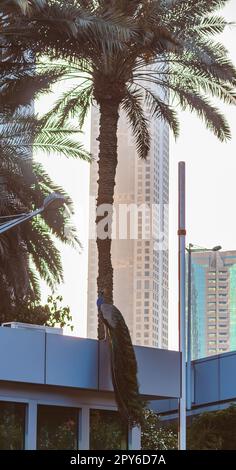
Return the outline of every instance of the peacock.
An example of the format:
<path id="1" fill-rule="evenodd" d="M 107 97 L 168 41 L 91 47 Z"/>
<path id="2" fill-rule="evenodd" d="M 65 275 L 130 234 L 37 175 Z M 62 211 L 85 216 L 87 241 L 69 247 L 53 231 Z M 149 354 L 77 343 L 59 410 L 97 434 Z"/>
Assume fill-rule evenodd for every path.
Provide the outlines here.
<path id="1" fill-rule="evenodd" d="M 145 401 L 140 398 L 137 377 L 137 363 L 129 331 L 121 312 L 112 304 L 105 303 L 102 291 L 97 299 L 98 314 L 105 327 L 106 335 L 106 339 L 108 339 L 110 351 L 112 381 L 117 404 L 122 421 L 130 426 L 141 425 L 143 420 L 145 405 Z"/>

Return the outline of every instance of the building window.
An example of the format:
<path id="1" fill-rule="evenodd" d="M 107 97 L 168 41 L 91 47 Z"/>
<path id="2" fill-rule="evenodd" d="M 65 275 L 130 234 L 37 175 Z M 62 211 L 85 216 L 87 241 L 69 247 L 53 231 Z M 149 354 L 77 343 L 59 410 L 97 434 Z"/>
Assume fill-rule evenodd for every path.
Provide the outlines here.
<path id="1" fill-rule="evenodd" d="M 56 406 L 50 406 L 38 405 L 38 412 L 37 449 L 42 450 L 76 450 L 78 441 L 78 410 L 73 408 Z"/>
<path id="2" fill-rule="evenodd" d="M 123 423 L 117 411 L 94 410 L 90 410 L 90 450 L 126 450 L 128 447 L 128 431 L 127 427 Z"/>
<path id="3" fill-rule="evenodd" d="M 25 421 L 25 417 L 26 405 L 17 403 L 7 402 L 0 402 L 0 450 L 24 450 Z"/>

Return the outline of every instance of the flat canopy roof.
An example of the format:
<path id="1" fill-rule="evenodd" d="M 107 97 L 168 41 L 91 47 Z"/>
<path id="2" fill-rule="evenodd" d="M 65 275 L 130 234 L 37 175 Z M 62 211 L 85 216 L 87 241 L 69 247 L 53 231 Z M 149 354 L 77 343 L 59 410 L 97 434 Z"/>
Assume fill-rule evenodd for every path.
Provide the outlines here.
<path id="1" fill-rule="evenodd" d="M 113 392 L 111 377 L 108 344 L 103 341 L 53 334 L 38 330 L 0 327 L 0 381 L 5 381 L 75 388 L 105 392 Z M 167 398 L 178 398 L 180 394 L 180 353 L 173 351 L 135 346 L 135 351 L 138 364 L 138 377 L 141 394 L 150 399 Z"/>

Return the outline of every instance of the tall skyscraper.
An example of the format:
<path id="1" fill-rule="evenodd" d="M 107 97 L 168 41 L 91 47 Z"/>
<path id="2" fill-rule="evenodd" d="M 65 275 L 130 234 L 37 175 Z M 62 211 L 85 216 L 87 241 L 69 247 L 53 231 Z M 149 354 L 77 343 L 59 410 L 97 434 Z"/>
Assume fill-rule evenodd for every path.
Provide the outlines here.
<path id="1" fill-rule="evenodd" d="M 152 140 L 150 152 L 146 161 L 140 160 L 137 154 L 133 137 L 125 115 L 121 111 L 118 133 L 118 164 L 116 180 L 115 195 L 116 227 L 114 231 L 116 238 L 112 243 L 112 259 L 114 270 L 114 303 L 123 314 L 130 331 L 133 342 L 140 345 L 167 348 L 168 344 L 168 215 L 167 211 L 169 199 L 169 135 L 168 126 L 162 121 L 151 118 L 150 129 Z M 89 241 L 88 300 L 87 335 L 92 338 L 97 336 L 97 311 L 96 306 L 97 290 L 96 286 L 97 270 L 97 252 L 95 239 Z M 93 232 L 95 219 L 94 206 L 94 200 L 97 194 L 97 176 L 98 168 L 96 160 L 91 166 L 90 183 L 90 194 L 91 198 L 90 217 Z M 91 151 L 95 158 L 98 154 L 99 114 L 98 109 L 94 107 L 92 111 L 91 140 Z M 127 220 L 128 236 L 125 235 L 124 225 Z M 133 233 L 137 228 L 137 234 Z"/>
<path id="2" fill-rule="evenodd" d="M 192 253 L 192 357 L 195 359 L 220 353 L 236 349 L 236 251 L 223 251 L 219 252 Z"/>

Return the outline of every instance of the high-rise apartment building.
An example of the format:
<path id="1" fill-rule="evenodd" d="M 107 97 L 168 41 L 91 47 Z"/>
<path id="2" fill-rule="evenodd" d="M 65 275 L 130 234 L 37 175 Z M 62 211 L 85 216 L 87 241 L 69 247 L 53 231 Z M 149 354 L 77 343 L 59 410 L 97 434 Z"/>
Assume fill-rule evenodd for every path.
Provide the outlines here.
<path id="1" fill-rule="evenodd" d="M 192 253 L 192 355 L 194 359 L 212 355 L 236 349 L 236 251 L 223 251 L 219 252 Z"/>
<path id="2" fill-rule="evenodd" d="M 114 303 L 121 311 L 129 328 L 134 344 L 140 344 L 146 346 L 168 348 L 168 219 L 169 185 L 169 135 L 168 126 L 162 121 L 155 119 L 151 119 L 150 128 L 152 139 L 149 155 L 146 161 L 140 160 L 137 154 L 133 137 L 125 115 L 121 111 L 118 133 L 118 151 L 119 155 L 115 191 L 115 200 L 116 222 L 114 232 L 116 236 L 112 243 L 112 259 L 114 270 Z M 96 242 L 93 238 L 89 243 L 88 300 L 87 335 L 92 338 L 97 336 L 97 311 L 96 306 L 97 290 L 96 286 L 97 270 L 97 255 Z M 90 194 L 91 198 L 90 217 L 93 232 L 95 219 L 94 206 L 94 200 L 97 194 L 98 165 L 96 161 L 91 165 L 90 184 Z M 98 152 L 99 116 L 98 109 L 94 107 L 92 111 L 91 140 L 91 152 L 97 158 Z M 123 227 L 127 221 L 127 236 Z"/>

